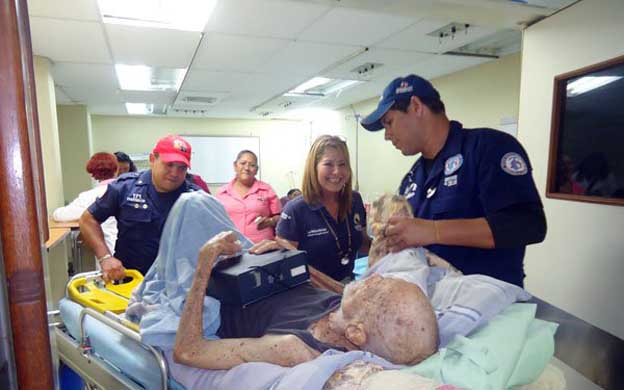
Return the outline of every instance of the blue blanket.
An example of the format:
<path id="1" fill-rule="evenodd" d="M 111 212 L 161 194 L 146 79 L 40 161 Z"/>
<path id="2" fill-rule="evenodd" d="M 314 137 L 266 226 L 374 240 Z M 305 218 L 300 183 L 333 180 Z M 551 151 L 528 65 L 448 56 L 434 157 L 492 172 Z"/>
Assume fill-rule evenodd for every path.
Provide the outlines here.
<path id="1" fill-rule="evenodd" d="M 201 191 L 194 192 L 182 194 L 171 210 L 162 233 L 158 256 L 139 287 L 134 291 L 126 315 L 131 320 L 140 322 L 140 333 L 144 343 L 159 347 L 165 350 L 173 348 L 175 338 L 187 293 L 191 286 L 194 273 L 196 269 L 199 250 L 206 241 L 222 231 L 232 230 L 237 233 L 245 250 L 253 245 L 248 239 L 238 232 L 221 203 L 214 197 Z M 205 337 L 211 339 L 217 338 L 216 333 L 220 325 L 220 302 L 207 295 L 204 300 L 203 323 Z"/>

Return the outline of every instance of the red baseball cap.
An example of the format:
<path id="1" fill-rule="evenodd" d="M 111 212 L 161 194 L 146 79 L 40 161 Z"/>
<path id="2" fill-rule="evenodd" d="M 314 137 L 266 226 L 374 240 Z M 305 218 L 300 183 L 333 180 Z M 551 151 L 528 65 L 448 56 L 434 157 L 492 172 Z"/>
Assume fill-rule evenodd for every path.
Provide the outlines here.
<path id="1" fill-rule="evenodd" d="M 178 162 L 186 164 L 190 169 L 191 149 L 191 145 L 181 137 L 176 135 L 169 135 L 160 139 L 159 139 L 152 153 L 158 153 L 160 159 L 165 162 Z"/>

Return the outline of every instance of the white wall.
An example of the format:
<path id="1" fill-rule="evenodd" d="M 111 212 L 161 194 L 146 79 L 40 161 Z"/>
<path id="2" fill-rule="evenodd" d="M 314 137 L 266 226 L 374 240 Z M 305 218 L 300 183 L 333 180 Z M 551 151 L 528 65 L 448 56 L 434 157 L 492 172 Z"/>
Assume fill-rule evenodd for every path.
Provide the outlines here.
<path id="1" fill-rule="evenodd" d="M 528 291 L 619 337 L 624 339 L 624 313 L 620 299 L 624 290 L 624 207 L 620 207 L 550 199 L 544 198 L 544 204 L 548 222 L 548 233 L 544 244 L 529 247 L 525 258 L 527 275 L 526 283 Z M 624 0 L 584 0 L 563 11 L 528 28 L 524 34 L 522 64 L 519 124 L 519 137 L 532 159 L 535 179 L 541 194 L 545 194 L 554 76 L 624 54 Z"/>
<path id="2" fill-rule="evenodd" d="M 86 165 L 91 155 L 90 150 L 90 120 L 89 113 L 86 106 L 82 105 L 57 105 L 58 126 L 61 160 L 63 175 L 63 186 L 65 203 L 69 203 L 77 197 L 79 193 L 92 188 L 93 185 L 91 177 L 86 171 Z"/>
<path id="3" fill-rule="evenodd" d="M 238 136 L 260 136 L 260 162 L 262 175 L 261 179 L 271 185 L 279 196 L 283 196 L 291 187 L 299 187 L 301 183 L 303 164 L 309 146 L 310 124 L 305 122 L 281 120 L 248 120 L 177 118 L 133 116 L 113 116 L 91 115 L 93 147 L 94 151 L 103 151 L 114 152 L 120 150 L 130 154 L 151 152 L 158 138 L 171 134 Z"/>

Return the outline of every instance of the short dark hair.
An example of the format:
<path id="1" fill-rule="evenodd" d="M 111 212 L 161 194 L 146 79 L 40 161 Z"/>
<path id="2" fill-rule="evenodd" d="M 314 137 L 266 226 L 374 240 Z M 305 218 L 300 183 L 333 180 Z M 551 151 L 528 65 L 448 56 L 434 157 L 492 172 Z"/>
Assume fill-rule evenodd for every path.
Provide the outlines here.
<path id="1" fill-rule="evenodd" d="M 301 190 L 297 188 L 293 188 L 291 189 L 287 192 L 287 196 L 290 197 L 293 193 L 297 192 L 301 193 Z"/>
<path id="2" fill-rule="evenodd" d="M 445 113 L 445 106 L 441 99 L 432 97 L 419 97 L 422 103 L 426 106 L 435 114 Z M 410 98 L 406 99 L 399 99 L 391 106 L 389 110 L 397 110 L 405 113 L 410 103 Z"/>
<path id="3" fill-rule="evenodd" d="M 125 153 L 121 151 L 118 151 L 114 153 L 114 154 L 118 162 L 130 163 L 129 164 L 129 172 L 135 172 L 138 170 L 137 169 L 134 163 L 130 157 Z"/>

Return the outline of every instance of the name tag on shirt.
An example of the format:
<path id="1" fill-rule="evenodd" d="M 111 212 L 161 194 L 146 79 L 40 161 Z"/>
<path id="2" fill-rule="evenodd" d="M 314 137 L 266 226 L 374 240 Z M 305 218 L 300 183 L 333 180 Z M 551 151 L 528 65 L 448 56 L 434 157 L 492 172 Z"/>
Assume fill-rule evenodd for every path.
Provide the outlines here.
<path id="1" fill-rule="evenodd" d="M 329 233 L 327 228 L 321 228 L 317 229 L 314 229 L 307 232 L 306 231 L 306 236 L 308 237 L 312 237 L 326 235 Z"/>

